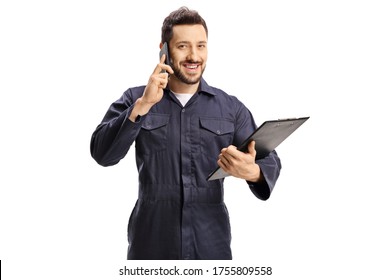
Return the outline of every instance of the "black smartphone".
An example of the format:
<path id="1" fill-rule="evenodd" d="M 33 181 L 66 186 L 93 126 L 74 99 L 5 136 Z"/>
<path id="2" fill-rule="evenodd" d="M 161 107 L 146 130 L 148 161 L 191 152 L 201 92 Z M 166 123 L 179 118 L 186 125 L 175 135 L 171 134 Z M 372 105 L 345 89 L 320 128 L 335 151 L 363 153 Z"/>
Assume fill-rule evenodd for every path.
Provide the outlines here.
<path id="1" fill-rule="evenodd" d="M 165 64 L 170 65 L 170 60 L 168 46 L 167 42 L 165 42 L 162 47 L 160 51 L 160 52 L 159 56 L 161 60 L 162 55 L 165 54 Z M 161 72 L 166 73 L 166 71 L 164 70 Z"/>

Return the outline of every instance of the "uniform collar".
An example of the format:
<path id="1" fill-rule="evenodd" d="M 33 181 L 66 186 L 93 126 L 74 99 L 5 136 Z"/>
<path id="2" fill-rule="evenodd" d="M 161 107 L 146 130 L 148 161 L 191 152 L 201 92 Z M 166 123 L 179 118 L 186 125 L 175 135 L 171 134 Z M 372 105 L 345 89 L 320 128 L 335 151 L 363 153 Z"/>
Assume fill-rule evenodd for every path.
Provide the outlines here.
<path id="1" fill-rule="evenodd" d="M 207 84 L 207 82 L 202 78 L 201 77 L 198 93 L 205 93 L 215 96 L 217 93 L 215 89 Z"/>

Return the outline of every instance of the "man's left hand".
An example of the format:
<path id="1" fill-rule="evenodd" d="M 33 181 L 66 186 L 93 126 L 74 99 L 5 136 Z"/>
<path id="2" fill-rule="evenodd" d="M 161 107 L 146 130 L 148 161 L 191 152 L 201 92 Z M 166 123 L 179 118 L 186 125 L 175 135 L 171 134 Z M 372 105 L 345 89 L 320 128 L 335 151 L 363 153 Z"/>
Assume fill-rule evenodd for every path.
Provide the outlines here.
<path id="1" fill-rule="evenodd" d="M 261 178 L 261 173 L 259 165 L 255 163 L 256 154 L 255 145 L 255 141 L 251 141 L 248 146 L 248 152 L 246 153 L 239 151 L 236 146 L 231 145 L 226 148 L 223 148 L 219 156 L 218 165 L 226 172 L 235 177 L 244 179 L 248 181 L 255 182 L 259 182 Z"/>

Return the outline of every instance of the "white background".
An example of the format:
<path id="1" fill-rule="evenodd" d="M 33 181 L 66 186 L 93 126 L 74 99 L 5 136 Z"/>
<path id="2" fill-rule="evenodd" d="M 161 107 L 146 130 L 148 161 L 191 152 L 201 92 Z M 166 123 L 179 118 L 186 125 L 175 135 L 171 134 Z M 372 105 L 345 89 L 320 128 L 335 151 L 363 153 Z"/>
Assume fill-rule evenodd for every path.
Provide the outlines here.
<path id="1" fill-rule="evenodd" d="M 164 19 L 170 12 L 184 5 L 196 10 L 205 18 L 209 28 L 209 61 L 204 77 L 211 84 L 239 97 L 251 110 L 258 124 L 268 119 L 308 116 L 312 117 L 277 149 L 283 165 L 280 178 L 270 199 L 265 202 L 255 199 L 243 181 L 229 178 L 225 181 L 225 199 L 231 216 L 233 260 L 220 265 L 272 266 L 274 273 L 270 279 L 389 279 L 390 244 L 388 159 L 390 155 L 388 129 L 389 112 L 387 99 L 390 92 L 390 10 L 385 1 L 302 1 L 148 1 L 2 1 L 0 5 L 0 102 L 1 132 L 0 255 L 3 279 L 125 279 L 118 276 L 118 269 L 133 263 L 125 261 L 127 245 L 127 222 L 137 196 L 137 177 L 133 148 L 117 166 L 106 168 L 99 166 L 89 155 L 90 136 L 110 105 L 129 87 L 145 84 L 158 61 L 161 26 Z M 181 265 L 213 267 L 217 262 L 176 262 Z M 140 262 L 146 267 L 170 263 Z"/>

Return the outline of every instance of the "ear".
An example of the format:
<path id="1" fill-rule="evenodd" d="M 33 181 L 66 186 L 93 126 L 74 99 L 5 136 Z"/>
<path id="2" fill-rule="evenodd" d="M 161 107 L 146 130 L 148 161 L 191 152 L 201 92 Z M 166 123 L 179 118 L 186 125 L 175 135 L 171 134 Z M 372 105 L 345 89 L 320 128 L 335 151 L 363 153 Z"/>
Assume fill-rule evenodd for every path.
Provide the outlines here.
<path id="1" fill-rule="evenodd" d="M 161 49 L 163 45 L 162 41 L 159 46 L 160 50 Z"/>

